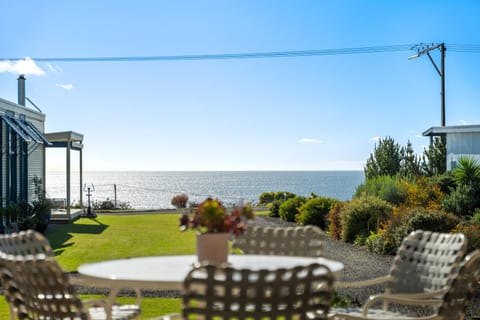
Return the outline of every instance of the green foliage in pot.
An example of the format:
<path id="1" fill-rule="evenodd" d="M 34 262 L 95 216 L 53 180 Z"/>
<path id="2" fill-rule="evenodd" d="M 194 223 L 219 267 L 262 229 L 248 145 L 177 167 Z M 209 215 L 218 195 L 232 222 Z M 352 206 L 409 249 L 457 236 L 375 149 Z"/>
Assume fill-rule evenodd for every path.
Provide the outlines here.
<path id="1" fill-rule="evenodd" d="M 38 231 L 43 233 L 46 229 L 50 220 L 53 203 L 47 198 L 46 193 L 43 189 L 42 179 L 36 176 L 33 178 L 34 190 L 34 199 L 28 203 L 21 203 L 20 206 L 22 209 L 23 214 L 19 218 L 19 229 L 21 230 L 34 229 Z"/>

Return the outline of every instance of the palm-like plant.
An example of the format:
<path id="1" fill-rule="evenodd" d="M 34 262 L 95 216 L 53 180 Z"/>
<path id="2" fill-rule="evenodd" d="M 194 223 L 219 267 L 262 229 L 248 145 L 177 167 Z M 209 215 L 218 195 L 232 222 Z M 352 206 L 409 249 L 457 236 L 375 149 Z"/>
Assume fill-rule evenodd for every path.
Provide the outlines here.
<path id="1" fill-rule="evenodd" d="M 477 190 L 480 185 L 480 166 L 477 160 L 471 157 L 462 156 L 458 158 L 458 166 L 453 171 L 453 176 L 458 186 L 459 185 L 469 185 L 473 187 Z"/>

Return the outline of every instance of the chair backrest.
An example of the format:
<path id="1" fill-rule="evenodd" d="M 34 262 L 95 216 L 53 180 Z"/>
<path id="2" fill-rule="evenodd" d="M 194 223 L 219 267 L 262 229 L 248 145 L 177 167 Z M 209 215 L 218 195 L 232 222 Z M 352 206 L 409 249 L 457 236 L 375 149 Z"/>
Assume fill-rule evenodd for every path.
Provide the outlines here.
<path id="1" fill-rule="evenodd" d="M 300 266 L 289 269 L 263 270 L 236 269 L 228 266 L 219 266 L 205 264 L 196 267 L 185 277 L 182 312 L 184 319 L 194 318 L 207 319 L 219 318 L 224 319 L 276 319 L 280 318 L 289 319 L 305 319 L 309 318 L 327 319 L 333 292 L 333 285 L 334 277 L 326 266 L 318 264 L 313 264 L 306 266 Z"/>
<path id="2" fill-rule="evenodd" d="M 43 235 L 35 231 L 31 230 L 23 231 L 18 233 L 14 233 L 0 236 L 0 253 L 15 255 L 25 255 L 44 254 L 48 256 L 55 256 L 49 242 Z"/>
<path id="3" fill-rule="evenodd" d="M 318 227 L 314 226 L 280 227 L 266 227 L 249 225 L 243 235 L 237 236 L 233 239 L 232 250 L 239 249 L 244 253 L 249 254 L 280 255 L 319 257 L 323 255 L 323 251 L 322 232 Z"/>
<path id="4" fill-rule="evenodd" d="M 9 306 L 12 319 L 16 319 L 17 309 L 21 309 L 22 301 L 22 296 L 17 292 L 17 288 L 15 284 L 11 283 L 13 275 L 10 271 L 6 269 L 4 265 L 6 257 L 10 255 L 17 256 L 23 256 L 35 254 L 43 254 L 47 256 L 54 256 L 53 251 L 47 239 L 41 234 L 32 230 L 9 234 L 0 235 L 0 276 L 2 285 L 4 289 L 4 294 Z"/>
<path id="5" fill-rule="evenodd" d="M 5 262 L 7 269 L 12 273 L 13 277 L 8 286 L 15 288 L 15 293 L 14 298 L 19 299 L 22 301 L 17 311 L 17 316 L 21 319 L 75 319 L 88 320 L 88 314 L 83 307 L 82 302 L 76 294 L 74 288 L 69 281 L 68 274 L 63 271 L 57 262 L 54 257 L 46 256 L 45 254 L 25 255 L 27 256 L 18 255 L 14 256 L 10 255 L 6 257 Z"/>
<path id="6" fill-rule="evenodd" d="M 471 300 L 473 293 L 480 280 L 480 250 L 476 250 L 467 256 L 460 266 L 458 272 L 449 284 L 449 288 L 447 292 L 443 297 L 443 301 L 438 310 L 438 315 L 442 317 L 442 319 L 457 320 L 461 320 L 465 319 L 465 316 L 468 305 Z"/>
<path id="7" fill-rule="evenodd" d="M 456 272 L 466 252 L 467 246 L 467 241 L 464 235 L 460 233 L 450 234 L 418 230 L 413 232 L 404 239 L 394 259 L 390 274 L 394 278 L 387 288 L 387 291 L 394 293 L 413 293 L 428 292 L 444 288 L 447 286 L 452 277 Z"/>

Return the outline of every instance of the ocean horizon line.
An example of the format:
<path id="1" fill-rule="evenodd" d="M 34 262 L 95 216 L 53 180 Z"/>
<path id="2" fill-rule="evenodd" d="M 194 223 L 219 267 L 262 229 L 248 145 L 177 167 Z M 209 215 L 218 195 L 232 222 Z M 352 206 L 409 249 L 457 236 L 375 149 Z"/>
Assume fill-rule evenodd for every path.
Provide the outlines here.
<path id="1" fill-rule="evenodd" d="M 351 199 L 358 185 L 364 182 L 365 178 L 364 172 L 359 170 L 351 171 L 334 171 L 330 170 L 306 171 L 271 171 L 83 171 L 82 190 L 74 186 L 79 186 L 80 175 L 78 171 L 71 174 L 72 198 L 73 202 L 80 200 L 80 193 L 84 193 L 85 186 L 90 186 L 94 189 L 93 200 L 117 199 L 122 202 L 128 202 L 134 209 L 165 208 L 172 208 L 171 199 L 175 194 L 186 193 L 191 201 L 198 202 L 208 197 L 213 197 L 229 202 L 240 199 L 248 201 L 258 201 L 259 196 L 264 192 L 290 192 L 303 196 L 308 196 L 313 193 L 342 200 Z M 66 183 L 66 171 L 49 171 L 46 173 L 47 193 L 52 197 L 65 197 Z"/>
<path id="2" fill-rule="evenodd" d="M 132 169 L 134 170 L 83 170 L 83 172 L 116 172 L 114 173 L 123 172 L 144 172 L 142 173 L 149 172 L 183 172 L 363 172 L 363 169 L 359 170 L 351 169 L 330 169 L 308 170 L 297 170 L 293 169 L 289 170 L 138 170 Z M 54 173 L 59 172 L 64 172 L 67 170 L 46 170 L 46 172 L 50 172 Z M 71 170 L 71 172 L 80 172 L 77 170 Z"/>

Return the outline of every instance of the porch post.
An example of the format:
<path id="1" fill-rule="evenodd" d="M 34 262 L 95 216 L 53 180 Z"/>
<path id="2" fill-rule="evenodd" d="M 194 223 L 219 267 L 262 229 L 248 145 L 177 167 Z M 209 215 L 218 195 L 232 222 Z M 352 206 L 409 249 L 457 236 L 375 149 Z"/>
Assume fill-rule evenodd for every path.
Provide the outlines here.
<path id="1" fill-rule="evenodd" d="M 68 221 L 72 220 L 71 219 L 71 187 L 70 183 L 71 173 L 70 159 L 71 145 L 71 141 L 67 142 L 66 155 L 66 210 Z"/>
<path id="2" fill-rule="evenodd" d="M 83 148 L 80 148 L 79 153 L 79 167 L 80 175 L 79 179 L 80 183 L 79 186 L 80 190 L 80 195 L 79 200 L 80 198 L 80 206 L 83 210 L 83 192 L 82 188 L 83 184 Z"/>

